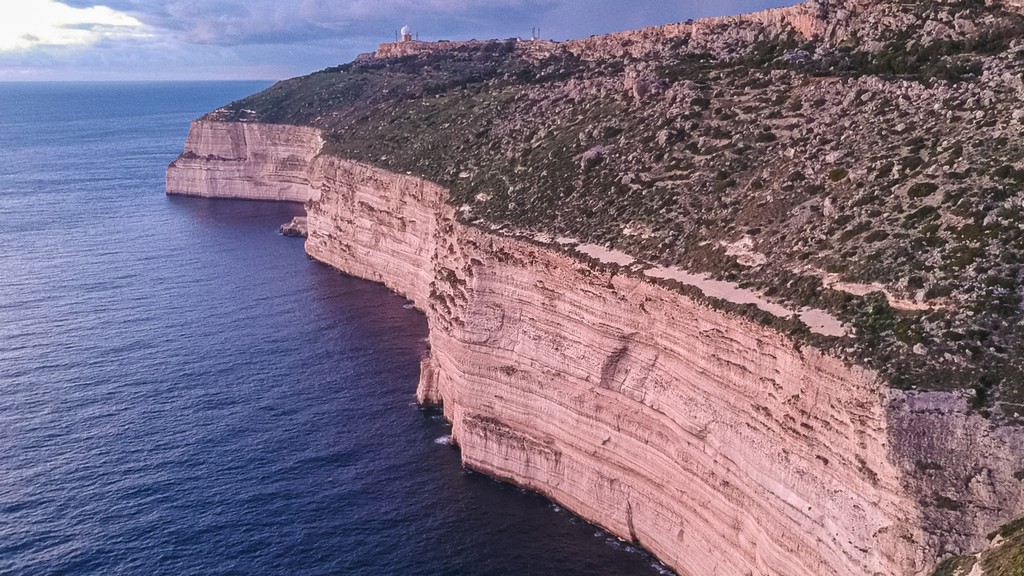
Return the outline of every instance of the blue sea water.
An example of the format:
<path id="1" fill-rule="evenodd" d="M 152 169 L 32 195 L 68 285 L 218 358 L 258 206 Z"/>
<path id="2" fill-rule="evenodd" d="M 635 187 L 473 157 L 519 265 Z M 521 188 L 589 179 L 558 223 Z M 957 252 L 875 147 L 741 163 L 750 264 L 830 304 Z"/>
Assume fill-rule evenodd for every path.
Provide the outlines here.
<path id="1" fill-rule="evenodd" d="M 276 228 L 302 209 L 296 205 L 165 197 L 163 187 L 164 168 L 181 149 L 190 118 L 266 86 L 259 83 L 155 83 L 147 84 L 0 84 L 0 574 L 253 575 L 257 574 L 450 575 L 646 575 L 664 571 L 655 561 L 536 496 L 461 469 L 456 450 L 442 442 L 449 430 L 439 415 L 416 407 L 414 393 L 426 329 L 423 317 L 382 287 L 346 277 L 305 258 L 300 240 L 278 236 Z"/>

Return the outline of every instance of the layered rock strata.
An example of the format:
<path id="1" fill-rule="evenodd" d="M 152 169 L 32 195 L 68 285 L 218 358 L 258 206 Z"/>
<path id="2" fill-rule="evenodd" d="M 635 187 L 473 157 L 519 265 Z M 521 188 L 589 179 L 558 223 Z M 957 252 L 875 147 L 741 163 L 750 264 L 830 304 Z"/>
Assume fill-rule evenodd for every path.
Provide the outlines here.
<path id="1" fill-rule="evenodd" d="M 312 189 L 308 171 L 311 161 L 319 152 L 323 144 L 319 130 L 295 126 L 286 128 L 255 123 L 227 123 L 197 119 L 192 125 L 185 146 L 185 152 L 169 166 L 165 179 L 168 193 L 194 196 L 304 202 L 310 199 Z"/>
<path id="2" fill-rule="evenodd" d="M 619 536 L 645 547 L 683 575 L 886 575 L 922 573 L 939 554 L 979 544 L 985 532 L 1024 512 L 1014 471 L 1024 468 L 1019 430 L 993 430 L 983 418 L 966 410 L 966 399 L 950 394 L 913 395 L 889 390 L 877 375 L 795 344 L 773 330 L 711 308 L 639 278 L 616 275 L 535 242 L 492 234 L 458 222 L 445 190 L 427 181 L 326 155 L 309 155 L 290 168 L 295 182 L 308 181 L 308 254 L 344 272 L 382 283 L 413 301 L 429 318 L 430 354 L 423 362 L 418 397 L 423 402 L 442 403 L 467 466 L 541 492 Z M 230 149 L 234 158 L 297 156 L 299 127 L 204 122 L 195 124 L 184 156 L 169 169 L 168 183 L 188 182 L 190 194 L 234 196 L 242 182 L 254 187 L 248 196 L 272 198 L 280 172 L 251 161 L 239 163 L 228 184 L 203 175 L 225 163 L 218 155 L 203 161 L 201 151 Z"/>

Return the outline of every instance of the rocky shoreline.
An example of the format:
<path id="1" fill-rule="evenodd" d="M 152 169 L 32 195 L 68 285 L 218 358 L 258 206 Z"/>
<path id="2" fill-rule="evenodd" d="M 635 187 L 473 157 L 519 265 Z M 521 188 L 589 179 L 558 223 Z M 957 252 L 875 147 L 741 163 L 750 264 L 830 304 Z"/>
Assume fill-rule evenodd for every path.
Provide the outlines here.
<path id="1" fill-rule="evenodd" d="M 307 218 L 302 216 L 297 216 L 287 223 L 281 225 L 279 231 L 283 236 L 307 238 L 308 234 L 308 229 Z"/>

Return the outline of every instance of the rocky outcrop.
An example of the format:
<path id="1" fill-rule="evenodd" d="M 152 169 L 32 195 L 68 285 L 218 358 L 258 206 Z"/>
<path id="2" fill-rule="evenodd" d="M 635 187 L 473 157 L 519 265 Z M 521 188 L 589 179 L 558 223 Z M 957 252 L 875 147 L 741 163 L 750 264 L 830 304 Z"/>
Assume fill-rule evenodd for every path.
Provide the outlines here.
<path id="1" fill-rule="evenodd" d="M 695 52 L 706 52 L 721 56 L 728 54 L 735 45 L 751 45 L 762 39 L 786 37 L 792 34 L 804 40 L 823 34 L 827 30 L 826 12 L 820 2 L 811 1 L 784 8 L 769 9 L 750 14 L 701 19 L 597 36 L 566 42 L 565 47 L 572 52 L 586 59 L 637 57 L 647 55 L 661 48 L 665 38 L 685 40 Z"/>
<path id="2" fill-rule="evenodd" d="M 911 394 L 889 390 L 875 374 L 798 345 L 773 330 L 714 309 L 638 277 L 616 275 L 535 241 L 497 235 L 459 222 L 443 188 L 426 181 L 323 154 L 308 162 L 308 254 L 347 273 L 382 283 L 412 300 L 428 316 L 431 352 L 423 361 L 418 396 L 422 402 L 442 403 L 467 466 L 540 492 L 623 538 L 644 546 L 683 575 L 740 574 L 800 576 L 918 574 L 940 554 L 981 543 L 985 532 L 1024 512 L 1015 472 L 1024 468 L 1020 430 L 994 428 L 982 417 L 967 410 L 964 397 L 946 393 Z M 196 124 L 187 150 L 209 150 L 197 144 L 213 133 L 277 159 L 295 149 L 296 127 L 263 126 L 257 142 L 252 124 Z M 189 172 L 222 165 L 221 158 L 172 164 L 175 181 L 212 183 L 205 196 L 234 190 Z M 237 172 L 235 182 L 266 181 L 266 169 L 252 162 L 253 175 Z M 251 158 L 249 150 L 235 149 L 232 157 Z"/>
<path id="3" fill-rule="evenodd" d="M 476 40 L 455 42 L 444 40 L 433 42 L 412 40 L 380 44 L 377 52 L 361 55 L 362 59 L 382 59 L 403 57 L 430 52 L 441 52 L 454 50 L 469 46 L 488 44 L 495 41 L 480 41 Z"/>
<path id="4" fill-rule="evenodd" d="M 310 162 L 321 149 L 322 139 L 318 130 L 299 126 L 284 127 L 253 123 L 228 123 L 206 120 L 198 120 L 192 123 L 183 154 L 168 167 L 166 178 L 167 193 L 195 196 L 304 202 L 310 199 L 311 189 L 309 178 Z"/>
<path id="5" fill-rule="evenodd" d="M 828 32 L 827 11 L 820 2 L 811 1 L 788 7 L 764 10 L 756 13 L 675 23 L 569 41 L 562 44 L 566 50 L 582 58 L 595 59 L 631 57 L 640 58 L 660 49 L 665 39 L 680 39 L 691 45 L 696 52 L 701 50 L 721 56 L 729 53 L 731 48 L 739 44 L 751 45 L 762 39 L 793 35 L 806 40 Z M 429 42 L 413 40 L 380 44 L 375 52 L 360 55 L 359 60 L 398 58 L 427 53 L 444 52 L 475 45 L 483 45 L 497 41 L 443 41 Z M 558 43 L 541 40 L 527 41 L 508 39 L 516 44 L 516 50 L 533 60 L 538 60 L 555 52 L 559 47 Z"/>
<path id="6" fill-rule="evenodd" d="M 726 52 L 725 47 L 739 43 L 754 43 L 759 39 L 794 34 L 806 40 L 825 33 L 827 11 L 820 2 L 810 1 L 790 7 L 770 9 L 751 14 L 704 19 L 649 27 L 643 29 L 589 37 L 564 43 L 566 49 L 580 57 L 589 59 L 616 58 L 626 56 L 641 57 L 657 49 L 663 39 L 684 39 L 696 48 L 715 53 Z M 443 41 L 429 42 L 413 40 L 380 44 L 376 52 L 359 55 L 360 60 L 397 58 L 420 54 L 449 51 L 470 46 L 492 43 L 497 41 Z M 558 43 L 542 40 L 526 41 L 508 39 L 516 44 L 516 49 L 537 60 L 558 50 Z"/>
<path id="7" fill-rule="evenodd" d="M 285 236 L 307 238 L 308 232 L 307 218 L 303 216 L 296 216 L 289 222 L 281 225 L 279 229 L 280 233 Z"/>

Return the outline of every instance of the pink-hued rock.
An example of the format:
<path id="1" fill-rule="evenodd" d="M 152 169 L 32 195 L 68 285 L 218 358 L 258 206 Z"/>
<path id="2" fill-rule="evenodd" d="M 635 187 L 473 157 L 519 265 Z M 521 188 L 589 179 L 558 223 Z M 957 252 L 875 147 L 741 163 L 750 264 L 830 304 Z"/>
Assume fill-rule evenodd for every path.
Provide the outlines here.
<path id="1" fill-rule="evenodd" d="M 467 466 L 539 491 L 625 539 L 635 541 L 684 574 L 813 574 L 912 573 L 923 561 L 920 540 L 916 503 L 902 494 L 899 472 L 889 463 L 882 384 L 872 375 L 810 350 L 799 352 L 780 334 L 720 313 L 642 280 L 606 274 L 554 251 L 456 223 L 444 189 L 421 180 L 334 158 L 319 163 L 320 196 L 309 205 L 309 255 L 353 275 L 380 281 L 409 298 L 429 316 L 431 351 L 418 392 L 421 401 L 442 402 Z"/>
<path id="2" fill-rule="evenodd" d="M 307 253 L 344 272 L 382 283 L 411 300 L 428 317 L 431 353 L 423 360 L 418 399 L 442 404 L 467 466 L 540 492 L 623 538 L 639 543 L 683 575 L 888 576 L 922 574 L 940 554 L 979 545 L 987 531 L 1024 514 L 1020 483 L 1012 475 L 1023 467 L 1024 438 L 1018 429 L 998 429 L 968 409 L 964 394 L 934 392 L 918 394 L 890 390 L 875 374 L 795 343 L 774 330 L 714 309 L 639 277 L 614 275 L 554 249 L 459 223 L 443 188 L 421 179 L 314 152 L 308 156 L 303 177 L 309 184 Z M 189 150 L 210 139 L 244 143 L 270 158 L 298 149 L 298 128 L 205 122 L 194 124 Z M 194 182 L 193 192 L 214 196 L 236 189 L 188 172 L 205 170 L 203 160 L 172 165 L 176 181 Z M 267 181 L 266 169 L 249 160 L 231 182 Z M 237 149 L 232 154 L 251 159 L 249 150 Z"/>
<path id="3" fill-rule="evenodd" d="M 310 199 L 311 191 L 308 169 L 312 160 L 319 152 L 322 146 L 320 132 L 313 128 L 246 123 L 229 123 L 206 120 L 198 120 L 192 123 L 183 154 L 168 166 L 166 184 L 168 193 L 195 196 L 303 202 Z"/>

